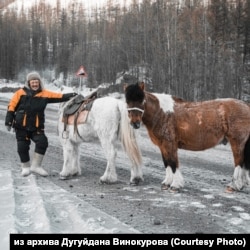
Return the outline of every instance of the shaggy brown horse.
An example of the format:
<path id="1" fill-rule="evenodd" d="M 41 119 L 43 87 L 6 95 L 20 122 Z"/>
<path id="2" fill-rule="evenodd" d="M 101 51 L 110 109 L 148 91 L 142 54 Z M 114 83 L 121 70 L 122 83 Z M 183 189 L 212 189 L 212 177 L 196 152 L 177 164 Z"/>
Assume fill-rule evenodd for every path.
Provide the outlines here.
<path id="1" fill-rule="evenodd" d="M 162 183 L 162 189 L 166 189 L 177 190 L 184 186 L 184 181 L 181 173 L 179 169 L 178 157 L 177 152 L 178 148 L 187 150 L 200 151 L 211 148 L 222 142 L 229 142 L 233 153 L 235 167 L 232 180 L 227 187 L 227 191 L 230 192 L 242 190 L 244 186 L 250 183 L 249 173 L 250 167 L 250 109 L 248 105 L 242 101 L 230 98 L 220 99 L 198 102 L 187 102 L 173 96 L 164 94 L 155 94 L 145 91 L 145 87 L 144 83 L 137 83 L 124 87 L 128 113 L 132 126 L 136 129 L 140 127 L 141 121 L 146 127 L 149 135 L 153 143 L 158 146 L 161 152 L 166 172 L 166 176 Z"/>

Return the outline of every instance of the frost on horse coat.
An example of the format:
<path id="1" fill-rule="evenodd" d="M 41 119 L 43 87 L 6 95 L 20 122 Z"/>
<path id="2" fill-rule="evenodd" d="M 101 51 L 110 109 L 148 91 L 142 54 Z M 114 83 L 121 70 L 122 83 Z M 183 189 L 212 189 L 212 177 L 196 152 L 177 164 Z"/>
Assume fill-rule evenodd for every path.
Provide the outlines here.
<path id="1" fill-rule="evenodd" d="M 162 184 L 164 189 L 170 188 L 177 189 L 183 187 L 184 183 L 182 175 L 179 169 L 179 165 L 177 153 L 178 148 L 188 150 L 199 151 L 211 148 L 222 142 L 229 141 L 233 153 L 235 168 L 232 181 L 228 186 L 228 191 L 240 190 L 249 183 L 250 157 L 250 109 L 248 105 L 242 101 L 230 98 L 224 99 L 218 99 L 200 102 L 187 102 L 173 96 L 164 94 L 152 94 L 144 90 L 144 83 L 127 86 L 125 89 L 126 100 L 131 123 L 135 128 L 139 128 L 139 123 L 143 122 L 153 143 L 158 146 L 161 152 L 166 172 L 166 176 Z"/>
<path id="2" fill-rule="evenodd" d="M 80 154 L 79 150 L 80 146 L 83 141 L 87 142 L 95 140 L 97 138 L 100 142 L 104 152 L 107 162 L 105 173 L 100 179 L 100 183 L 113 183 L 117 181 L 117 175 L 115 166 L 116 150 L 115 145 L 117 141 L 121 142 L 126 153 L 131 161 L 131 175 L 130 182 L 133 184 L 137 184 L 143 180 L 141 166 L 141 153 L 138 147 L 134 131 L 130 125 L 127 113 L 126 105 L 123 101 L 110 97 L 103 97 L 95 100 L 89 113 L 85 123 L 77 125 L 77 132 L 74 125 L 67 125 L 66 130 L 67 136 L 64 136 L 64 123 L 62 122 L 63 110 L 72 100 L 72 98 L 69 102 L 65 103 L 60 107 L 59 114 L 58 128 L 59 136 L 63 149 L 64 161 L 62 170 L 60 174 L 61 179 L 66 179 L 66 178 L 74 175 L 81 174 L 80 159 Z"/>

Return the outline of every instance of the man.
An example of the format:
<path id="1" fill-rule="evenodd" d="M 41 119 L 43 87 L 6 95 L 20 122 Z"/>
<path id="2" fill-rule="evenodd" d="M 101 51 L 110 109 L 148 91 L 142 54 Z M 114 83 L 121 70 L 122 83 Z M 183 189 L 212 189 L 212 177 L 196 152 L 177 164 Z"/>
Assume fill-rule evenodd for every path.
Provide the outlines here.
<path id="1" fill-rule="evenodd" d="M 32 72 L 27 75 L 24 87 L 15 92 L 8 105 L 5 123 L 7 130 L 10 131 L 12 126 L 15 130 L 17 143 L 17 151 L 20 158 L 22 171 L 21 176 L 27 176 L 32 172 L 36 173 L 42 176 L 48 176 L 47 170 L 43 169 L 41 165 L 48 146 L 48 140 L 44 130 L 45 116 L 45 108 L 48 103 L 54 103 L 65 102 L 77 94 L 75 93 L 69 93 L 65 94 L 53 92 L 45 89 L 40 76 L 37 72 Z M 30 157 L 29 153 L 31 141 L 35 142 L 35 150 L 32 162 L 30 165 Z"/>

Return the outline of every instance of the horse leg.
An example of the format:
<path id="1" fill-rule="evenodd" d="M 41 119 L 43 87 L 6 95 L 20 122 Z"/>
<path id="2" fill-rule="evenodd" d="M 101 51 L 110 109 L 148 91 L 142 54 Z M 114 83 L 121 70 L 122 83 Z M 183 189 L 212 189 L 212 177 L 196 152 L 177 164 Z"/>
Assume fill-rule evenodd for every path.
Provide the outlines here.
<path id="1" fill-rule="evenodd" d="M 170 190 L 175 191 L 177 191 L 184 186 L 184 180 L 181 171 L 177 167 L 176 170 L 174 167 L 170 166 L 169 165 L 166 169 L 166 176 L 163 182 L 162 183 L 162 187 L 161 185 L 162 190 L 166 190 L 170 188 Z M 174 168 L 175 170 L 174 172 Z"/>
<path id="2" fill-rule="evenodd" d="M 166 175 L 164 180 L 162 183 L 162 190 L 170 189 L 174 191 L 177 191 L 184 186 L 184 180 L 180 170 L 179 169 L 177 154 L 177 148 L 174 153 L 172 158 L 169 157 L 168 154 L 165 150 L 162 150 L 162 156 L 165 168 L 166 168 Z"/>
<path id="3" fill-rule="evenodd" d="M 145 180 L 143 178 L 142 168 L 137 166 L 132 162 L 131 172 L 130 185 L 139 185 L 140 182 Z"/>
<path id="4" fill-rule="evenodd" d="M 63 146 L 63 151 L 64 161 L 62 170 L 60 173 L 60 179 L 67 179 L 67 177 L 76 175 L 81 174 L 80 161 L 79 163 L 80 158 L 79 151 L 79 144 L 76 143 L 68 139 L 66 139 L 66 141 L 62 144 Z"/>
<path id="5" fill-rule="evenodd" d="M 250 171 L 248 170 L 246 170 L 247 174 L 246 172 L 246 185 L 249 185 L 250 187 Z"/>
<path id="6" fill-rule="evenodd" d="M 249 181 L 249 171 L 240 166 L 236 166 L 234 170 L 234 171 L 233 175 L 232 180 L 227 186 L 226 192 L 228 192 L 239 191 L 243 189 L 245 185 L 248 185 Z"/>
<path id="7" fill-rule="evenodd" d="M 117 182 L 117 175 L 115 167 L 116 150 L 115 148 L 114 141 L 108 141 L 106 137 L 105 139 L 104 136 L 100 141 L 106 157 L 107 161 L 106 169 L 103 175 L 103 176 L 100 177 L 100 183 L 103 184 L 103 183 L 110 184 Z"/>
<path id="8" fill-rule="evenodd" d="M 246 185 L 250 185 L 250 137 L 249 137 L 245 145 L 244 150 L 244 166 L 246 170 Z"/>
<path id="9" fill-rule="evenodd" d="M 244 144 L 232 139 L 229 139 L 231 145 L 232 153 L 233 151 L 234 162 L 235 166 L 233 175 L 232 180 L 227 186 L 227 192 L 239 191 L 242 190 L 247 183 L 249 178 L 248 173 L 249 175 L 249 171 L 246 168 L 245 170 L 244 161 L 244 149 L 245 145 Z"/>

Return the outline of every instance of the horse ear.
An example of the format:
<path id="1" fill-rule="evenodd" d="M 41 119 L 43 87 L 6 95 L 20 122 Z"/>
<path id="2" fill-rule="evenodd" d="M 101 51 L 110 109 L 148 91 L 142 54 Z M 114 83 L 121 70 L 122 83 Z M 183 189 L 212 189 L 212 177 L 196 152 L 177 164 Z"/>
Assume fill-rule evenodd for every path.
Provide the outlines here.
<path id="1" fill-rule="evenodd" d="M 145 83 L 144 82 L 141 82 L 140 81 L 139 86 L 144 92 L 145 88 Z"/>

